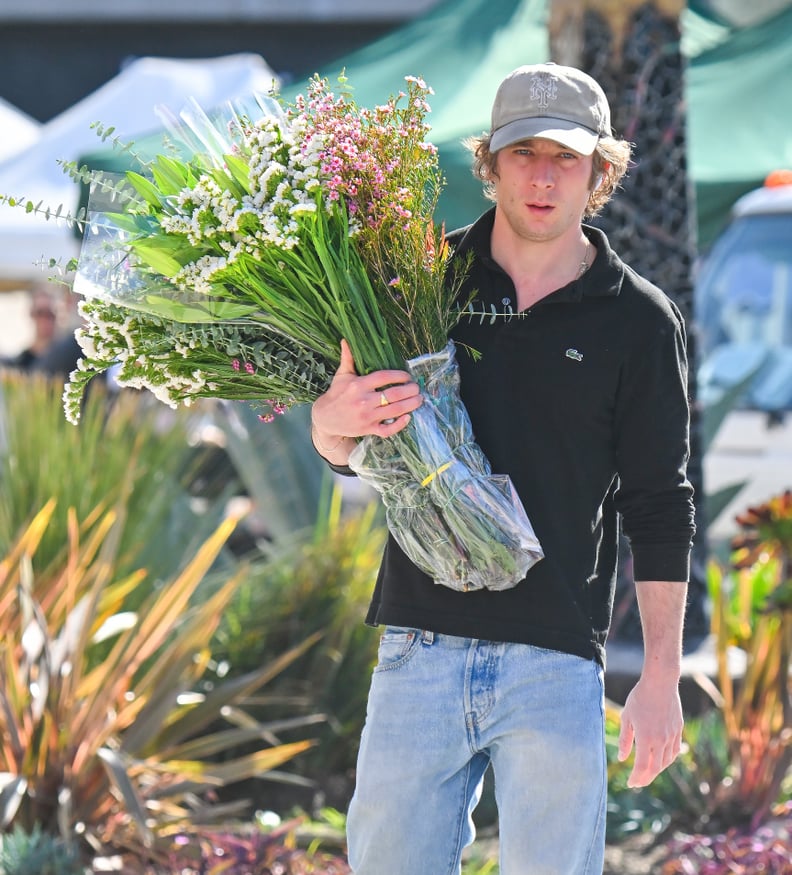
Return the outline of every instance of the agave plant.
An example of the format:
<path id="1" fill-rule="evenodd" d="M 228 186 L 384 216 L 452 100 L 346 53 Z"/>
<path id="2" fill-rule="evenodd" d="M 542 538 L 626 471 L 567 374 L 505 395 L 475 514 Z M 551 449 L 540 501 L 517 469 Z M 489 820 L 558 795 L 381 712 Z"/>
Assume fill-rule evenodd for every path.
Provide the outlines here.
<path id="1" fill-rule="evenodd" d="M 14 829 L 0 839 L 0 871 L 5 875 L 85 875 L 86 869 L 81 863 L 73 847 L 58 837 L 46 832 L 37 824 L 31 832 L 27 833 L 17 825 Z"/>
<path id="2" fill-rule="evenodd" d="M 252 407 L 244 404 L 225 402 L 209 406 L 210 416 L 206 418 L 222 436 L 220 441 L 233 467 L 234 474 L 259 513 L 264 517 L 263 526 L 271 540 L 288 538 L 314 525 L 323 489 L 329 478 L 329 470 L 310 442 L 310 411 L 308 405 L 297 405 L 268 422 L 262 422 Z"/>
<path id="3" fill-rule="evenodd" d="M 195 604 L 194 594 L 237 522 L 232 517 L 224 521 L 177 574 L 154 588 L 133 613 L 126 610 L 127 596 L 147 578 L 144 569 L 118 575 L 117 561 L 123 538 L 123 502 L 108 511 L 96 511 L 81 521 L 72 509 L 67 513 L 68 541 L 58 560 L 35 572 L 35 555 L 55 514 L 53 499 L 37 514 L 0 563 L 0 773 L 0 821 L 5 829 L 16 823 L 29 832 L 38 824 L 93 853 L 115 849 L 153 859 L 164 854 L 170 835 L 189 833 L 192 824 L 224 817 L 240 807 L 213 805 L 206 792 L 273 769 L 311 746 L 308 740 L 273 745 L 271 728 L 248 715 L 244 700 L 310 647 L 318 636 L 304 640 L 260 668 L 232 679 L 209 676 L 211 637 L 244 575 L 243 569 L 201 603 Z M 255 749 L 244 757 L 227 758 L 227 750 L 255 741 Z M 102 648 L 103 659 L 92 658 L 95 648 Z"/>

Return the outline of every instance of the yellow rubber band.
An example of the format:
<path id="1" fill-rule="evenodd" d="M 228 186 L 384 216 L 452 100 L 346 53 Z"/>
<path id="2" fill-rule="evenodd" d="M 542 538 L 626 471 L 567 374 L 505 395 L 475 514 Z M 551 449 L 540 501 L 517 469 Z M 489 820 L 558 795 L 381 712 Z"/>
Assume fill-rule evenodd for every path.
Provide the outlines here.
<path id="1" fill-rule="evenodd" d="M 423 487 L 427 486 L 437 475 L 441 474 L 449 468 L 450 468 L 453 463 L 453 459 L 452 461 L 447 462 L 442 465 L 428 475 L 422 480 L 420 485 Z"/>

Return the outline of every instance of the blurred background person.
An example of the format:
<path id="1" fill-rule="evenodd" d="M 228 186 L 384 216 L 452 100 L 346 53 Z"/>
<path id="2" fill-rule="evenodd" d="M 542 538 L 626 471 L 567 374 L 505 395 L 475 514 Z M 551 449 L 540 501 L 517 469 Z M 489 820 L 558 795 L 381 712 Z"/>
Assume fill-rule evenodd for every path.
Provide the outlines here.
<path id="1" fill-rule="evenodd" d="M 38 285 L 31 288 L 29 295 L 29 308 L 28 312 L 32 329 L 30 342 L 17 354 L 5 357 L 2 361 L 3 365 L 26 371 L 32 370 L 52 346 L 55 341 L 62 334 L 60 301 L 54 293 L 44 285 Z"/>

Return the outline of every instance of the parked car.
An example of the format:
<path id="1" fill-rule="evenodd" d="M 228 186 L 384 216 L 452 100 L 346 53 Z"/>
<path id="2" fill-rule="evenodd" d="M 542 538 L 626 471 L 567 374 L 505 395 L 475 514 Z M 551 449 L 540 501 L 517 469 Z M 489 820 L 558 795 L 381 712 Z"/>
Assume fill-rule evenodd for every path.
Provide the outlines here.
<path id="1" fill-rule="evenodd" d="M 708 523 L 710 541 L 727 538 L 735 531 L 734 516 L 738 512 L 792 486 L 792 171 L 779 171 L 769 175 L 764 186 L 743 196 L 733 207 L 729 223 L 702 262 L 695 283 L 695 317 L 699 349 L 698 396 L 703 406 L 713 405 L 742 386 L 734 406 L 704 453 L 704 487 L 706 495 L 732 484 L 746 483 L 717 517 Z"/>

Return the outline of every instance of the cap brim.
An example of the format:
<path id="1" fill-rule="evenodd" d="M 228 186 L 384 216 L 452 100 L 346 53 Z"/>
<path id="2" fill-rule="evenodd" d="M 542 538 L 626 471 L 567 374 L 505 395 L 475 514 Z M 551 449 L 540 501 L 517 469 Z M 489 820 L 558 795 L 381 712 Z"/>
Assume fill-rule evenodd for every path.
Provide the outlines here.
<path id="1" fill-rule="evenodd" d="M 493 132 L 490 143 L 490 150 L 494 152 L 513 144 L 532 138 L 540 138 L 553 140 L 583 155 L 591 155 L 595 150 L 599 137 L 596 132 L 562 119 L 544 117 L 519 119 L 509 123 Z"/>

